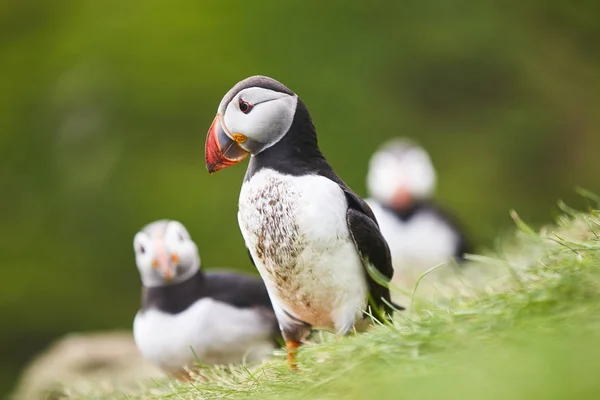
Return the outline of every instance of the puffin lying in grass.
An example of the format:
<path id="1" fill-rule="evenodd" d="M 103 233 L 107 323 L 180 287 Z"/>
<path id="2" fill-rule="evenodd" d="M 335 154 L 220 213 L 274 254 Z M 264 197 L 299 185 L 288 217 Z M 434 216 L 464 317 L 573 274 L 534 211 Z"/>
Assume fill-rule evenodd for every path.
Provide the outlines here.
<path id="1" fill-rule="evenodd" d="M 367 179 L 367 188 L 371 198 L 366 200 L 371 207 L 380 225 L 381 230 L 390 247 L 395 272 L 393 282 L 400 286 L 412 286 L 418 276 L 428 269 L 451 259 L 462 260 L 465 253 L 470 250 L 464 234 L 453 218 L 429 201 L 435 189 L 436 174 L 429 156 L 423 148 L 406 139 L 394 139 L 384 144 L 371 158 Z"/>
<path id="2" fill-rule="evenodd" d="M 135 235 L 134 244 L 136 262 L 142 281 L 142 307 L 134 319 L 134 339 L 141 353 L 153 363 L 177 377 L 186 378 L 185 369 L 198 361 L 203 364 L 236 364 L 261 360 L 271 355 L 279 337 L 277 322 L 265 286 L 259 278 L 228 272 L 205 272 L 200 269 L 200 259 L 197 248 L 186 229 L 180 222 L 171 220 L 159 220 L 148 225 Z"/>
<path id="3" fill-rule="evenodd" d="M 239 197 L 238 222 L 250 255 L 265 283 L 287 347 L 289 364 L 294 369 L 296 349 L 313 328 L 332 330 L 338 334 L 346 334 L 354 328 L 361 329 L 371 321 L 365 312 L 380 320 L 392 313 L 389 290 L 372 279 L 366 269 L 371 268 L 388 280 L 392 277 L 393 269 L 389 250 L 370 207 L 337 176 L 319 149 L 316 132 L 307 108 L 294 92 L 274 79 L 262 76 L 254 76 L 239 82 L 223 98 L 207 135 L 205 152 L 207 169 L 211 173 L 238 163 L 251 154 L 250 160 Z"/>

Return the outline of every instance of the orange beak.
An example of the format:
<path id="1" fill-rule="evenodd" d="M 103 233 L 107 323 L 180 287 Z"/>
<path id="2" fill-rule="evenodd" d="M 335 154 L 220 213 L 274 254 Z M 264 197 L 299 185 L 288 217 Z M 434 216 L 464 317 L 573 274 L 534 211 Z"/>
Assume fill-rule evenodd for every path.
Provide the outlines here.
<path id="1" fill-rule="evenodd" d="M 243 143 L 246 139 L 245 135 L 239 134 L 231 135 L 226 129 L 222 116 L 219 112 L 213 121 L 208 133 L 205 145 L 205 156 L 206 166 L 210 174 L 222 169 L 229 167 L 238 163 L 247 157 L 249 153 L 238 144 Z"/>
<path id="2" fill-rule="evenodd" d="M 399 188 L 395 193 L 392 199 L 392 204 L 395 209 L 401 210 L 409 207 L 413 200 L 411 195 L 409 191 L 404 188 Z"/>
<path id="3" fill-rule="evenodd" d="M 158 269 L 162 272 L 162 274 L 166 281 L 169 281 L 174 278 L 176 265 L 179 260 L 178 254 L 172 254 L 170 260 L 162 243 L 157 241 L 155 245 L 157 250 L 157 256 L 152 262 L 153 268 Z"/>

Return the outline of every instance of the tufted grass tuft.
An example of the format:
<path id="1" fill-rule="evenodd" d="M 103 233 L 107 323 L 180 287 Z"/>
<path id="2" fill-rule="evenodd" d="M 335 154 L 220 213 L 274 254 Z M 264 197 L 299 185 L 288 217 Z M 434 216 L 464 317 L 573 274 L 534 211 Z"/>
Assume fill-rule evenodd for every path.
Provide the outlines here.
<path id="1" fill-rule="evenodd" d="M 495 250 L 483 255 L 469 255 L 469 265 L 460 269 L 450 263 L 434 268 L 422 276 L 419 284 L 412 293 L 399 293 L 410 306 L 407 311 L 397 314 L 393 325 L 378 325 L 365 333 L 337 339 L 326 333 L 314 334 L 314 343 L 304 346 L 299 353 L 300 372 L 290 372 L 285 365 L 283 352 L 278 352 L 272 361 L 256 366 L 202 368 L 193 383 L 181 383 L 167 380 L 147 382 L 137 392 L 97 391 L 78 393 L 73 389 L 64 391 L 70 398 L 89 399 L 378 399 L 390 398 L 525 399 L 599 398 L 600 382 L 596 375 L 600 368 L 600 224 L 599 199 L 581 190 L 593 206 L 586 212 L 577 212 L 560 202 L 561 215 L 556 224 L 534 231 L 514 212 L 510 212 L 518 228 L 514 236 L 497 244 Z"/>

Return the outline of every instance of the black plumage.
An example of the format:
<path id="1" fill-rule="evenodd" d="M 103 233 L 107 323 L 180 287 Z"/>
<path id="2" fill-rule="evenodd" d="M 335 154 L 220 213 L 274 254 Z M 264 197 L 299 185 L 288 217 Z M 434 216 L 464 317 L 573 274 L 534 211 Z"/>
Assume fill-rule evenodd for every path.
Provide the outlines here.
<path id="1" fill-rule="evenodd" d="M 233 306 L 237 308 L 264 308 L 272 312 L 272 305 L 263 282 L 259 278 L 226 271 L 218 271 L 204 272 L 201 270 L 185 281 L 174 284 L 154 287 L 142 287 L 142 311 L 154 308 L 169 314 L 176 314 L 182 312 L 202 298 L 210 298 Z"/>

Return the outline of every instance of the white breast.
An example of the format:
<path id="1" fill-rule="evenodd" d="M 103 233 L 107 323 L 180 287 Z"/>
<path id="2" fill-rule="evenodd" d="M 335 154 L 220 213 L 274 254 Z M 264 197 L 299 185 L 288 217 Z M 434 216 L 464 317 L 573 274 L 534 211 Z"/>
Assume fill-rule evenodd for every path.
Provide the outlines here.
<path id="1" fill-rule="evenodd" d="M 408 220 L 403 221 L 389 211 L 381 207 L 378 203 L 371 200 L 367 200 L 373 211 L 380 226 L 381 231 L 390 248 L 394 269 L 394 282 L 400 282 L 410 276 L 414 276 L 424 272 L 428 269 L 452 258 L 455 254 L 459 242 L 459 238 L 454 229 L 428 209 L 418 213 Z"/>
<path id="2" fill-rule="evenodd" d="M 192 366 L 196 360 L 190 346 L 194 349 L 201 363 L 210 364 L 218 364 L 241 363 L 245 357 L 249 361 L 262 359 L 270 355 L 274 347 L 271 336 L 272 327 L 261 314 L 259 310 L 247 308 L 239 309 L 224 303 L 205 297 L 179 314 L 169 314 L 153 309 L 138 313 L 134 321 L 134 339 L 141 353 L 152 362 L 167 370 L 174 371 L 180 370 L 184 366 Z"/>
<path id="3" fill-rule="evenodd" d="M 316 327 L 334 329 L 341 332 L 350 329 L 365 308 L 367 292 L 365 273 L 346 223 L 347 203 L 344 193 L 336 183 L 324 177 L 313 175 L 300 177 L 281 174 L 269 169 L 263 169 L 243 184 L 240 195 L 238 219 L 243 236 L 273 301 L 289 314 Z M 278 314 L 280 324 L 286 324 Z"/>

